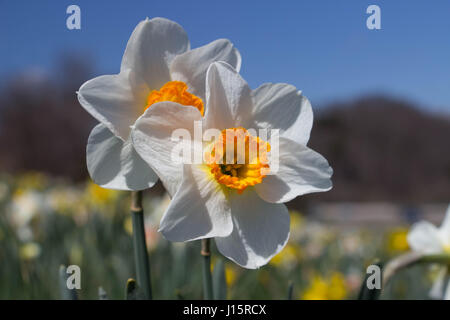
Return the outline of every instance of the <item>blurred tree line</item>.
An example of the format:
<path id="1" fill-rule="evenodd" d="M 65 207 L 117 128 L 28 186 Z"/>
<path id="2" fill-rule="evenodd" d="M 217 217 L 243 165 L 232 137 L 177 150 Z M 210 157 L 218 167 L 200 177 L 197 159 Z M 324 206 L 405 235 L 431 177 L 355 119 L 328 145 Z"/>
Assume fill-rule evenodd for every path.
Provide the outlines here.
<path id="1" fill-rule="evenodd" d="M 311 135 L 310 146 L 322 154 L 328 159 L 334 170 L 333 182 L 334 186 L 333 190 L 324 194 L 312 196 L 322 200 L 347 201 L 389 201 L 413 204 L 428 202 L 450 202 L 450 114 L 433 114 L 420 110 L 409 102 L 382 96 L 368 96 L 345 103 L 332 104 L 317 114 Z"/>
<path id="2" fill-rule="evenodd" d="M 388 201 L 412 203 L 450 200 L 450 120 L 448 115 L 438 115 L 420 111 L 408 102 L 382 96 L 369 96 L 345 103 L 335 103 L 315 111 L 315 120 L 309 145 L 327 158 L 334 170 L 334 187 L 331 192 L 306 196 L 304 200 L 357 201 Z M 77 181 L 87 178 L 85 151 L 88 135 L 96 122 L 78 103 L 76 92 L 82 83 L 94 76 L 91 64 L 73 57 L 67 56 L 62 59 L 50 77 L 38 72 L 27 72 L 5 81 L 0 89 L 0 172 L 14 173 L 35 170 Z"/>
<path id="3" fill-rule="evenodd" d="M 16 76 L 4 84 L 0 90 L 0 161 L 1 171 L 13 173 L 32 170 L 40 171 L 59 176 L 64 176 L 76 180 L 84 179 L 87 174 L 85 162 L 85 151 L 87 139 L 90 131 L 97 122 L 78 104 L 76 92 L 82 83 L 92 76 L 92 68 L 88 63 L 69 56 L 64 56 L 56 67 L 51 77 L 39 70 L 32 70 Z"/>

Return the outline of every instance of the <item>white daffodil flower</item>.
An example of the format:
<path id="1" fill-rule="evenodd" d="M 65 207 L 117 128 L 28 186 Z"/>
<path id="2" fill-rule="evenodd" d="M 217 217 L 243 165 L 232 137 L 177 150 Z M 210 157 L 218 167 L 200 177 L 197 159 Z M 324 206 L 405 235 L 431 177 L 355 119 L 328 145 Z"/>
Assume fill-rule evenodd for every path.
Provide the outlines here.
<path id="1" fill-rule="evenodd" d="M 214 61 L 226 61 L 239 69 L 241 64 L 240 54 L 230 41 L 223 39 L 216 40 L 202 47 L 190 50 L 190 44 L 186 33 L 181 26 L 174 22 L 163 18 L 156 18 L 143 21 L 137 25 L 128 42 L 122 61 L 119 74 L 101 76 L 90 80 L 83 84 L 78 92 L 79 103 L 101 123 L 92 130 L 88 140 L 87 151 L 87 165 L 89 173 L 95 183 L 106 188 L 125 190 L 141 190 L 153 186 L 157 180 L 157 176 L 135 151 L 131 143 L 130 136 L 131 127 L 147 108 L 160 101 L 173 101 L 183 105 L 196 106 L 203 114 L 203 102 L 205 94 L 205 81 L 207 68 Z"/>
<path id="2" fill-rule="evenodd" d="M 450 207 L 449 205 L 444 220 L 439 228 L 426 221 L 421 221 L 413 225 L 407 237 L 408 243 L 410 247 L 413 251 L 420 252 L 426 254 L 450 254 Z M 440 271 L 430 292 L 430 296 L 435 299 L 441 299 L 450 300 L 450 275 L 448 266 L 442 266 Z"/>
<path id="3" fill-rule="evenodd" d="M 181 108 L 174 102 L 163 102 L 156 104 L 138 119 L 132 132 L 133 145 L 142 158 L 152 166 L 171 195 L 172 200 L 160 223 L 160 231 L 169 240 L 178 242 L 214 237 L 218 249 L 222 254 L 243 267 L 254 269 L 264 265 L 286 245 L 289 235 L 290 216 L 284 203 L 306 193 L 330 190 L 332 170 L 325 158 L 307 147 L 313 118 L 310 102 L 294 87 L 287 84 L 265 84 L 252 91 L 234 68 L 225 62 L 215 62 L 208 69 L 206 83 L 206 109 L 204 118 L 197 108 Z M 256 136 L 252 136 L 247 129 L 279 129 L 279 167 L 275 175 L 264 175 L 262 168 L 270 169 L 268 164 L 260 159 L 268 154 L 259 152 L 256 161 L 245 160 L 245 164 L 222 164 L 215 160 L 198 164 L 175 164 L 170 157 L 178 142 L 171 139 L 172 130 L 183 128 L 195 136 L 193 121 L 201 121 L 204 130 L 215 129 L 224 136 L 226 132 L 240 130 L 246 143 L 252 141 L 270 148 L 269 143 Z M 229 140 L 219 138 L 203 149 L 206 156 L 216 154 Z M 234 148 L 234 160 L 238 156 Z"/>

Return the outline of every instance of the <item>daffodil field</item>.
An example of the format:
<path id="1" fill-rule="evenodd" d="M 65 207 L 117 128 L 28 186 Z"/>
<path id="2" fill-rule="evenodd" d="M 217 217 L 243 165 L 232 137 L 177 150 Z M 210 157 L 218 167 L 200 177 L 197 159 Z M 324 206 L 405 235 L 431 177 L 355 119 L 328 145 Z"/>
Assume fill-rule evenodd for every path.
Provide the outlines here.
<path id="1" fill-rule="evenodd" d="M 99 287 L 103 289 L 109 299 L 124 299 L 126 295 L 126 281 L 135 274 L 134 267 L 131 217 L 129 213 L 130 198 L 127 192 L 104 189 L 90 182 L 75 185 L 53 179 L 39 173 L 31 173 L 18 176 L 2 176 L 0 183 L 0 210 L 5 213 L 0 216 L 0 284 L 0 299 L 61 299 L 58 270 L 60 264 L 81 266 L 82 285 L 78 293 L 78 299 L 99 299 Z M 344 230 L 317 222 L 305 212 L 291 212 L 291 238 L 283 251 L 272 259 L 266 267 L 256 270 L 246 270 L 223 258 L 212 247 L 212 269 L 213 281 L 220 279 L 213 270 L 222 268 L 226 281 L 217 297 L 232 299 L 287 299 L 292 284 L 291 299 L 356 299 L 366 274 L 366 267 L 376 258 L 386 261 L 409 250 L 407 239 L 408 226 L 391 228 L 387 227 L 381 232 L 364 228 Z M 155 299 L 202 299 L 202 273 L 199 242 L 173 243 L 166 240 L 157 232 L 158 222 L 170 202 L 168 195 L 144 194 L 143 206 L 148 213 L 145 220 L 146 239 L 151 260 L 152 287 Z M 417 265 L 399 272 L 382 293 L 380 299 L 428 299 L 428 292 L 438 274 L 438 270 L 427 265 Z"/>

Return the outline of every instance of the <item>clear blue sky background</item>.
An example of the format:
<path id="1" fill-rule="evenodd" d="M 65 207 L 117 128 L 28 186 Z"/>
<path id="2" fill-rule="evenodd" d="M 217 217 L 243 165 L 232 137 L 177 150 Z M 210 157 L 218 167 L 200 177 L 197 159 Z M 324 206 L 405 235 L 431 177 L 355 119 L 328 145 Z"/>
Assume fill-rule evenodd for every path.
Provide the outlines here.
<path id="1" fill-rule="evenodd" d="M 39 68 L 51 72 L 56 60 L 64 52 L 85 54 L 94 60 L 97 74 L 118 73 L 122 55 L 128 39 L 137 23 L 147 17 L 161 16 L 177 21 L 187 30 L 193 48 L 219 38 L 229 38 L 239 49 L 243 58 L 242 74 L 253 88 L 264 82 L 285 82 L 293 84 L 303 91 L 311 100 L 314 106 L 338 99 L 348 99 L 369 93 L 384 93 L 408 99 L 423 107 L 436 111 L 450 111 L 450 0 L 400 0 L 379 1 L 351 0 L 279 0 L 265 1 L 237 0 L 217 1 L 213 0 L 105 1 L 96 0 L 50 1 L 0 0 L 0 79 L 6 79 L 17 73 L 32 68 Z M 74 3 L 81 7 L 82 29 L 73 31 L 66 30 L 66 7 Z M 382 30 L 371 31 L 366 28 L 366 9 L 371 3 L 381 6 Z"/>

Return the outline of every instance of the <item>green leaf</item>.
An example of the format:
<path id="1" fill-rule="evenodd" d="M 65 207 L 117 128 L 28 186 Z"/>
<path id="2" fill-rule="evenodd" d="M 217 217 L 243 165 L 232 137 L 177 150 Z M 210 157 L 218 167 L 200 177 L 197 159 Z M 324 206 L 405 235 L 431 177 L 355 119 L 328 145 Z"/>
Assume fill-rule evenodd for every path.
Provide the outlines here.
<path id="1" fill-rule="evenodd" d="M 145 299 L 152 299 L 151 281 L 150 274 L 150 267 L 148 254 L 147 250 L 145 233 L 144 214 L 142 207 L 142 191 L 132 191 L 132 201 L 131 210 L 133 229 L 133 240 L 135 261 L 137 280 L 139 285 L 142 289 Z"/>
<path id="2" fill-rule="evenodd" d="M 294 283 L 291 281 L 289 281 L 288 288 L 287 300 L 292 300 L 293 298 L 293 293 Z"/>
<path id="3" fill-rule="evenodd" d="M 225 269 L 225 265 L 224 260 L 219 258 L 214 268 L 213 273 L 213 288 L 214 290 L 213 295 L 215 300 L 226 300 L 227 296 L 227 287 Z"/>
<path id="4" fill-rule="evenodd" d="M 213 287 L 211 271 L 211 260 L 210 243 L 210 239 L 201 239 L 201 254 L 203 262 L 203 290 L 204 300 L 213 300 Z"/>

